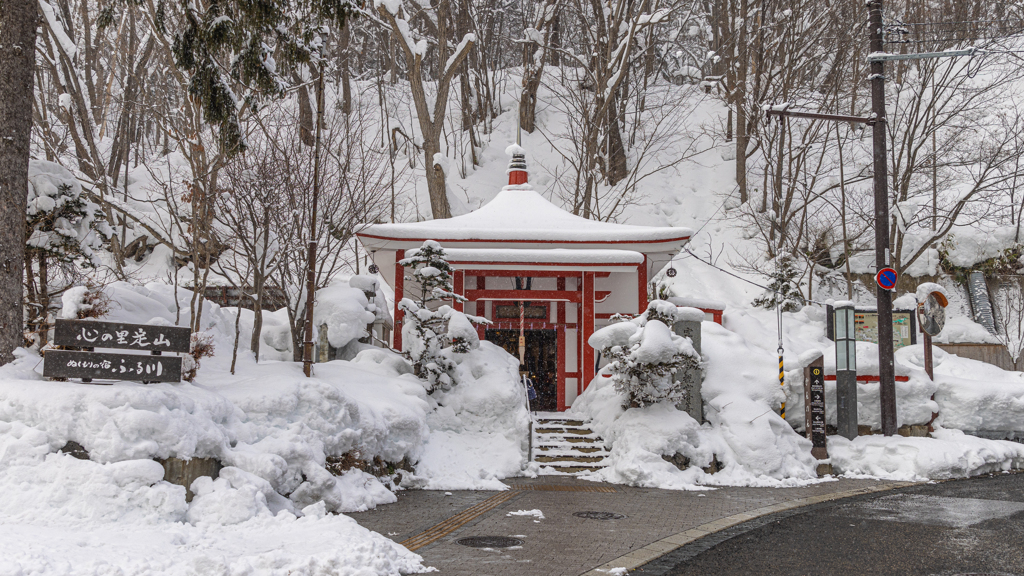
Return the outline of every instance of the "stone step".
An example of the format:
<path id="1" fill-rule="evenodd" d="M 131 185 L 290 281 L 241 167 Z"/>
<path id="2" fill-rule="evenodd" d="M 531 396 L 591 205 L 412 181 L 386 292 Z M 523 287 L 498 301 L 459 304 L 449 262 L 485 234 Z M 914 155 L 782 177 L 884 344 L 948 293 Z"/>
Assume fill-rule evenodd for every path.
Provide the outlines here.
<path id="1" fill-rule="evenodd" d="M 593 430 L 583 427 L 535 427 L 533 431 L 537 434 L 563 434 L 586 435 L 591 435 L 595 434 Z"/>
<path id="2" fill-rule="evenodd" d="M 539 418 L 536 422 L 540 425 L 550 425 L 565 426 L 580 427 L 585 425 L 585 422 L 581 420 L 565 419 L 559 419 Z"/>
<path id="3" fill-rule="evenodd" d="M 572 446 L 545 444 L 541 445 L 537 446 L 536 450 L 547 453 L 555 452 L 569 454 L 575 453 L 590 454 L 596 453 L 611 454 L 605 450 L 603 446 Z"/>
<path id="4" fill-rule="evenodd" d="M 562 473 L 569 474 L 576 474 L 584 472 L 594 472 L 606 467 L 607 466 L 579 465 L 568 466 L 550 465 L 543 465 L 541 467 Z"/>
<path id="5" fill-rule="evenodd" d="M 591 444 L 602 442 L 604 441 L 596 435 L 584 436 L 549 434 L 543 435 L 535 435 L 536 444 L 545 443 Z"/>
<path id="6" fill-rule="evenodd" d="M 556 462 L 565 463 L 571 463 L 592 464 L 601 462 L 605 460 L 605 455 L 599 455 L 595 456 L 579 455 L 574 454 L 565 456 L 559 455 L 535 455 L 534 461 L 544 463 L 552 463 Z"/>

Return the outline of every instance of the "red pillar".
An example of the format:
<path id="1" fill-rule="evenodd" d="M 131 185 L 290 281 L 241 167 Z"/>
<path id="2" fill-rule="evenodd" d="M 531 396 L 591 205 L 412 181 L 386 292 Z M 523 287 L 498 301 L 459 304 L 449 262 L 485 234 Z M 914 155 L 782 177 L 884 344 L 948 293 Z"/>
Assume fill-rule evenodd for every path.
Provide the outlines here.
<path id="1" fill-rule="evenodd" d="M 464 282 L 464 270 L 454 270 L 454 280 L 453 282 L 454 292 L 459 295 L 465 295 Z M 453 309 L 462 313 L 464 310 L 464 304 L 460 301 L 456 299 L 453 299 Z"/>
<path id="2" fill-rule="evenodd" d="M 402 350 L 402 320 L 405 314 L 399 309 L 399 304 L 404 297 L 404 267 L 399 263 L 405 257 L 405 250 L 399 250 L 396 252 L 395 275 L 395 286 L 394 309 L 393 317 L 394 321 L 394 348 L 398 350 Z"/>
<path id="3" fill-rule="evenodd" d="M 566 351 L 565 306 L 565 302 L 559 301 L 556 304 L 557 364 L 557 401 L 558 411 L 565 411 L 568 407 L 566 404 L 566 382 L 565 373 Z M 566 279 L 563 277 L 558 277 L 556 286 L 557 290 L 564 291 L 566 286 Z"/>
<path id="4" fill-rule="evenodd" d="M 647 274 L 647 266 L 648 260 L 645 253 L 643 262 L 638 267 L 638 313 L 642 314 L 646 310 L 648 305 L 647 292 L 648 277 Z"/>
<path id="5" fill-rule="evenodd" d="M 593 272 L 583 272 L 582 317 L 580 322 L 582 346 L 582 379 L 584 391 L 595 375 L 595 350 L 589 346 L 588 341 L 595 329 L 595 278 Z"/>

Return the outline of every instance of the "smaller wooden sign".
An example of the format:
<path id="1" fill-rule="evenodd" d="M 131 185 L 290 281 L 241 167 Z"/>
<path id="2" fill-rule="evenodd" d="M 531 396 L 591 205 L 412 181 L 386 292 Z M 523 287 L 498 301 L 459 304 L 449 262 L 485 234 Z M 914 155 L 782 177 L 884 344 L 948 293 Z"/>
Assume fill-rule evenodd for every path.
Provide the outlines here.
<path id="1" fill-rule="evenodd" d="M 805 398 L 805 427 L 808 438 L 812 441 L 811 455 L 818 460 L 825 460 L 829 458 L 827 448 L 825 397 L 825 379 L 823 361 L 823 357 L 820 353 L 805 369 Z M 817 471 L 820 476 L 831 473 L 831 464 L 819 464 Z"/>
<path id="2" fill-rule="evenodd" d="M 60 320 L 56 321 L 54 333 L 54 345 L 80 348 L 100 348 L 123 349 L 165 352 L 189 352 L 191 331 L 188 327 L 144 325 L 82 320 Z"/>
<path id="3" fill-rule="evenodd" d="M 105 353 L 65 350 L 46 350 L 44 357 L 43 376 L 51 377 L 116 380 L 139 380 L 147 382 L 177 382 L 181 380 L 181 357 L 173 356 Z"/>
<path id="4" fill-rule="evenodd" d="M 812 365 L 809 369 L 810 376 L 809 383 L 809 396 L 808 401 L 810 413 L 810 438 L 815 448 L 826 448 L 826 431 L 825 408 L 824 373 L 823 367 Z"/>

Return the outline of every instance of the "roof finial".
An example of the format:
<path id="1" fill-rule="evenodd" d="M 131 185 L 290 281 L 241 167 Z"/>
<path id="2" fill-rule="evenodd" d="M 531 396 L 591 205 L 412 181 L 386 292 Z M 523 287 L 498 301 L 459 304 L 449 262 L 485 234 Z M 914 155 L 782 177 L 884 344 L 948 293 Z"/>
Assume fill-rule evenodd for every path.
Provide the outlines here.
<path id="1" fill-rule="evenodd" d="M 518 185 L 527 184 L 528 180 L 528 175 L 527 166 L 525 158 L 525 151 L 517 144 L 513 144 L 506 149 L 506 153 L 512 156 L 507 171 L 509 176 L 508 185 Z"/>

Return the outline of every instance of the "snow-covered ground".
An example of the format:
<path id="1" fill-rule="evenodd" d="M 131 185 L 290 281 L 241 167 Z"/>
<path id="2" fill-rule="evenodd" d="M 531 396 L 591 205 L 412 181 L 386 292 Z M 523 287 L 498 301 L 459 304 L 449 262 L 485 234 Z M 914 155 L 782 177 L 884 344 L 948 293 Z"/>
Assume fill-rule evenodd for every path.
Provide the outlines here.
<path id="1" fill-rule="evenodd" d="M 244 334 L 235 374 L 229 372 L 236 310 L 205 303 L 204 315 L 217 352 L 202 363 L 195 383 L 151 384 L 116 382 L 108 386 L 42 380 L 40 355 L 22 349 L 15 362 L 0 368 L 0 533 L 5 541 L 0 573 L 93 574 L 211 573 L 240 574 L 396 574 L 423 570 L 419 557 L 382 536 L 363 529 L 343 514 L 397 501 L 393 490 L 407 486 L 441 489 L 502 489 L 501 479 L 523 469 L 528 418 L 517 379 L 517 362 L 502 350 L 486 342 L 460 360 L 457 387 L 430 397 L 404 361 L 392 352 L 368 346 L 352 360 L 316 364 L 313 378 L 304 378 L 299 364 L 256 360 L 247 350 L 248 334 Z M 145 287 L 116 284 L 109 287 L 112 320 L 171 325 L 176 314 L 172 287 L 153 283 Z M 352 339 L 363 335 L 368 304 L 361 291 L 339 286 L 322 294 L 320 317 Z M 185 489 L 163 481 L 164 470 L 155 458 L 217 458 L 224 466 L 218 479 L 200 478 L 192 486 L 195 497 L 187 503 Z M 337 477 L 327 470 L 327 458 L 356 452 L 361 460 L 416 464 L 382 480 L 354 467 Z M 81 460 L 58 451 L 72 439 L 88 449 L 90 460 Z M 183 290 L 178 295 L 186 319 L 191 293 Z M 267 322 L 263 339 L 274 338 L 277 325 Z"/>

